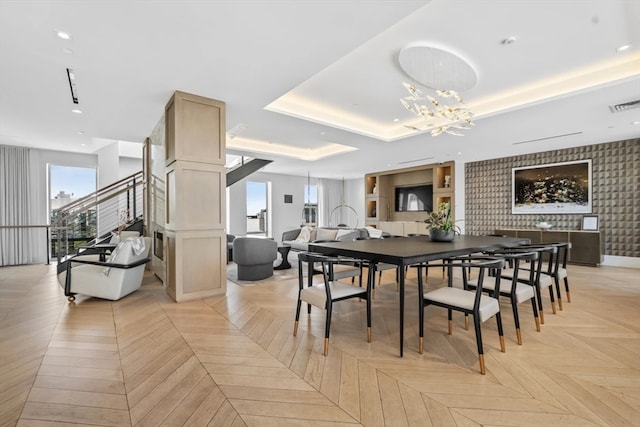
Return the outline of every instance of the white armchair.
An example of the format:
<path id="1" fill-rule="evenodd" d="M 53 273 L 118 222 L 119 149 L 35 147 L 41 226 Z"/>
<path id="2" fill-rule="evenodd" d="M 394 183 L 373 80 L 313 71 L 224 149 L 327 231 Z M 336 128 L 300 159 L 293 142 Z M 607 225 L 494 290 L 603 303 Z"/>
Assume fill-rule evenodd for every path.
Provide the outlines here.
<path id="1" fill-rule="evenodd" d="M 110 300 L 117 300 L 135 291 L 141 286 L 145 265 L 150 259 L 148 258 L 151 242 L 150 237 L 137 237 L 124 240 L 118 244 L 107 261 L 102 262 L 82 257 L 70 259 L 67 265 L 67 269 L 59 275 L 59 281 L 65 292 L 70 302 L 75 300 L 75 294 L 82 294 Z"/>

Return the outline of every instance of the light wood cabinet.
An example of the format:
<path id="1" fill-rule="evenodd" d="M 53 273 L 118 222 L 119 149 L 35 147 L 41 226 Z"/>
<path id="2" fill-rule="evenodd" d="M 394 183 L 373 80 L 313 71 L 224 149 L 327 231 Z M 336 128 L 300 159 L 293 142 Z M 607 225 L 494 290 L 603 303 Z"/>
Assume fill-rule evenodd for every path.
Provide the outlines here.
<path id="1" fill-rule="evenodd" d="M 426 224 L 424 230 L 415 224 L 422 223 L 429 213 L 425 212 L 398 212 L 395 205 L 396 201 L 395 192 L 396 187 L 416 185 L 431 184 L 433 190 L 432 209 L 437 210 L 440 203 L 449 202 L 452 214 L 455 219 L 455 162 L 443 162 L 445 163 L 432 164 L 367 174 L 365 178 L 365 200 L 366 226 L 385 227 L 385 231 L 395 235 L 406 235 L 412 233 L 426 234 Z M 394 227 L 392 232 L 392 226 L 385 223 L 398 222 L 409 225 L 405 234 L 405 227 Z"/>
<path id="2" fill-rule="evenodd" d="M 392 235 L 401 236 L 408 236 L 414 234 L 420 234 L 427 235 L 428 231 L 426 223 L 422 222 L 409 222 L 387 221 L 382 221 L 377 224 L 379 229 Z"/>

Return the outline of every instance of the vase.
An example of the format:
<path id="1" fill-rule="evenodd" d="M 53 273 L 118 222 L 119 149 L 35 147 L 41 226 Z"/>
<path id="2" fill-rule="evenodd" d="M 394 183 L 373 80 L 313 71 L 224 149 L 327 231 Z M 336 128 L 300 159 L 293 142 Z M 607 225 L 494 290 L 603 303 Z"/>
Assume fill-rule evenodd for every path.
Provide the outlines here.
<path id="1" fill-rule="evenodd" d="M 452 230 L 447 230 L 431 229 L 430 232 L 430 237 L 431 241 L 442 242 L 448 242 L 453 241 L 453 240 L 455 236 L 455 232 Z"/>

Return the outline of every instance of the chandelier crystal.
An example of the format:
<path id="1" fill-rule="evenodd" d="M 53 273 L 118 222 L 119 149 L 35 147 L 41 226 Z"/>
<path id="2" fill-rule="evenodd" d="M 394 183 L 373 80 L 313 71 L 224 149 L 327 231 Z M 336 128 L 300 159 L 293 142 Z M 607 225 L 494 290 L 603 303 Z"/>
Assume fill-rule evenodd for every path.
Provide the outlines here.
<path id="1" fill-rule="evenodd" d="M 432 136 L 437 136 L 444 132 L 445 133 L 457 136 L 464 136 L 459 130 L 466 130 L 475 125 L 472 121 L 473 113 L 469 111 L 460 95 L 455 90 L 434 90 L 433 95 L 426 94 L 421 90 L 409 83 L 403 81 L 403 85 L 411 95 L 400 99 L 400 101 L 405 108 L 425 120 L 425 127 L 421 128 L 414 126 L 404 126 L 410 129 L 423 132 L 429 130 Z"/>

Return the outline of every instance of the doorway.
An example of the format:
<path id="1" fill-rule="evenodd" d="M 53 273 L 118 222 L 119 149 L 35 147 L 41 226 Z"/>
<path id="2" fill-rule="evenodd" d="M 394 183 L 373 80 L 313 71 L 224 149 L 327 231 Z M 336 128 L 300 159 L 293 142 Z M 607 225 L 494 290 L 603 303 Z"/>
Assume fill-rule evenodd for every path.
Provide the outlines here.
<path id="1" fill-rule="evenodd" d="M 269 186 L 267 182 L 247 181 L 246 186 L 246 234 L 258 237 L 270 237 L 269 192 Z"/>

